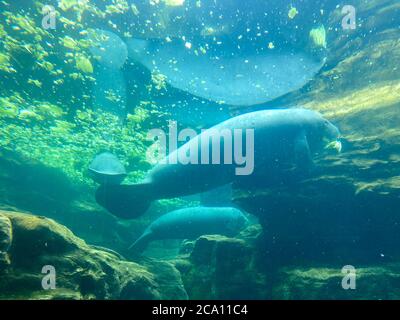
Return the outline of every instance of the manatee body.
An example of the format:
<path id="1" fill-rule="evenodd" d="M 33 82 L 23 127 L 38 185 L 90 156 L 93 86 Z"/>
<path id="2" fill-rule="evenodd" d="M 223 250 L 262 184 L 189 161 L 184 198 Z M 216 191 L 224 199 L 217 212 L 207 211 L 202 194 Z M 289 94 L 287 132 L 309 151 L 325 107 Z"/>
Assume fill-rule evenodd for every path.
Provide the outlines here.
<path id="1" fill-rule="evenodd" d="M 169 43 L 162 41 L 149 41 L 133 39 L 127 41 L 129 56 L 142 64 L 152 72 L 157 72 L 166 76 L 166 81 L 174 87 L 202 98 L 231 105 L 242 106 L 261 104 L 298 89 L 305 85 L 320 69 L 324 63 L 324 59 L 317 59 L 311 55 L 299 50 L 265 50 L 250 54 L 236 53 L 236 47 L 208 51 L 200 55 L 195 51 L 186 49 L 181 40 L 176 40 Z"/>
<path id="2" fill-rule="evenodd" d="M 219 234 L 229 236 L 234 236 L 246 225 L 247 219 L 240 210 L 230 207 L 191 207 L 173 211 L 163 215 L 157 219 L 147 227 L 143 233 L 130 248 L 136 251 L 143 251 L 150 242 L 155 240 L 176 239 L 193 239 L 205 234 Z"/>
<path id="3" fill-rule="evenodd" d="M 88 11 L 84 20 L 95 28 L 99 36 L 104 35 L 107 40 L 100 41 L 100 46 L 91 49 L 93 55 L 100 58 L 93 75 L 97 79 L 93 84 L 93 107 L 114 113 L 123 121 L 126 116 L 130 89 L 127 85 L 131 76 L 126 67 L 128 58 L 140 63 L 152 72 L 160 73 L 166 76 L 166 82 L 177 89 L 214 103 L 211 109 L 204 108 L 206 114 L 220 108 L 223 102 L 228 105 L 245 106 L 264 103 L 302 87 L 318 72 L 324 63 L 326 45 L 318 46 L 309 34 L 324 25 L 329 16 L 323 12 L 329 12 L 336 4 L 329 0 L 319 0 L 315 2 L 303 1 L 295 3 L 285 0 L 280 1 L 248 0 L 204 0 L 168 1 L 128 0 L 130 9 L 121 14 L 111 14 L 110 18 L 114 28 L 110 28 L 109 19 L 99 19 Z M 97 3 L 99 10 L 107 10 L 107 3 Z M 297 12 L 294 19 L 288 16 L 291 10 Z M 175 108 L 170 108 L 167 104 L 165 108 L 173 112 Z"/>
<path id="4" fill-rule="evenodd" d="M 260 176 L 267 176 L 275 172 L 286 163 L 294 165 L 300 171 L 307 171 L 312 164 L 312 154 L 322 151 L 326 145 L 325 141 L 331 141 L 339 139 L 339 130 L 317 112 L 304 109 L 285 109 L 283 110 L 265 110 L 245 114 L 232 118 L 204 131 L 167 156 L 164 160 L 151 169 L 141 183 L 128 185 L 106 185 L 100 186 L 96 193 L 96 201 L 113 214 L 123 218 L 133 218 L 142 214 L 146 211 L 153 200 L 176 197 L 199 193 L 234 182 L 239 182 L 243 179 L 255 179 Z M 210 130 L 223 133 L 224 129 L 241 129 L 244 135 L 247 129 L 253 129 L 254 135 L 254 170 L 249 176 L 237 174 L 238 165 L 234 162 L 230 164 L 211 164 L 195 164 L 191 163 L 185 164 L 179 161 L 173 163 L 172 159 L 183 157 L 191 150 L 198 148 L 199 155 L 211 149 L 211 140 L 208 140 L 209 144 L 201 143 L 210 134 Z M 221 138 L 219 154 L 224 155 L 224 144 Z M 202 145 L 208 150 L 201 150 Z M 212 151 L 208 156 L 212 158 Z"/>

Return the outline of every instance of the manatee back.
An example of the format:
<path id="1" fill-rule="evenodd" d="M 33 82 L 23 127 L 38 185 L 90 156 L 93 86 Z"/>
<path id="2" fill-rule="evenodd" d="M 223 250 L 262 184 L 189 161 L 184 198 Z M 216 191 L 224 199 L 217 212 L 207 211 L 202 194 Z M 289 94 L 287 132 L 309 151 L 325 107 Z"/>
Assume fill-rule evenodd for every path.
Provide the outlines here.
<path id="1" fill-rule="evenodd" d="M 244 217 L 240 210 L 229 207 L 191 207 L 170 212 L 162 216 L 150 225 L 149 228 L 151 231 L 154 239 L 176 239 L 193 238 L 205 234 L 220 234 L 227 235 L 232 233 L 232 225 L 239 219 Z"/>

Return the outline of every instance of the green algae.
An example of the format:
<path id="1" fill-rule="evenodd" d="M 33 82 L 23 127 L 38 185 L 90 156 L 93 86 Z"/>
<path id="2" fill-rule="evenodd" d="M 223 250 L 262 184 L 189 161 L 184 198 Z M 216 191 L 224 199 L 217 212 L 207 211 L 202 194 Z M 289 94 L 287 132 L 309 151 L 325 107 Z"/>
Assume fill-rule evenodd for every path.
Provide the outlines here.
<path id="1" fill-rule="evenodd" d="M 78 111 L 71 122 L 63 118 L 65 112 L 58 106 L 45 102 L 36 102 L 32 105 L 26 106 L 16 103 L 15 99 L 1 98 L 0 102 L 5 107 L 1 109 L 0 117 L 1 129 L 0 146 L 15 150 L 26 157 L 38 160 L 49 167 L 60 168 L 74 181 L 89 184 L 91 183 L 86 171 L 88 165 L 93 157 L 102 150 L 111 150 L 120 156 L 129 167 L 137 167 L 136 162 L 142 166 L 144 170 L 148 167 L 144 158 L 145 142 L 145 137 L 144 133 L 137 132 L 137 126 L 120 127 L 119 118 L 108 113 L 97 114 L 90 110 L 84 111 Z M 131 174 L 130 178 L 137 179 L 144 173 L 140 170 Z M 23 122 L 8 121 L 16 116 Z"/>
<path id="2" fill-rule="evenodd" d="M 124 260 L 112 253 L 91 247 L 83 240 L 77 237 L 66 227 L 46 218 L 17 212 L 5 211 L 0 211 L 0 220 L 6 220 L 11 222 L 12 234 L 7 236 L 7 241 L 12 241 L 12 245 L 9 249 L 11 262 L 5 266 L 6 272 L 2 274 L 2 280 L 0 284 L 0 299 L 165 299 L 172 296 L 178 299 L 183 299 L 187 297 L 182 287 L 181 280 L 171 265 L 168 270 L 163 276 L 160 271 L 166 268 L 165 263 L 154 263 L 149 267 Z M 44 264 L 56 265 L 57 275 L 57 290 L 39 290 L 43 275 L 39 272 Z M 2 228 L 0 233 L 9 229 L 0 224 Z"/>
<path id="3" fill-rule="evenodd" d="M 78 55 L 75 57 L 76 61 L 76 68 L 81 71 L 85 73 L 89 73 L 89 74 L 93 73 L 93 66 L 89 59 L 86 57 L 82 55 Z"/>

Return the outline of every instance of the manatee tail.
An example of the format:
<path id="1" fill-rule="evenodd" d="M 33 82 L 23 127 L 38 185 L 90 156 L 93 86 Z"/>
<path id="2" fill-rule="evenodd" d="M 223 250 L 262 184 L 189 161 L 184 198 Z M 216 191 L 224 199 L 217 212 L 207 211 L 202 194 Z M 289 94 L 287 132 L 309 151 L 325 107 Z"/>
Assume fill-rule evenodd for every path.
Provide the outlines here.
<path id="1" fill-rule="evenodd" d="M 152 188 L 150 183 L 140 183 L 140 184 L 126 185 L 103 185 L 98 188 L 95 196 L 97 202 L 115 216 L 125 219 L 130 219 L 135 218 L 145 213 L 154 199 L 151 195 Z"/>
<path id="2" fill-rule="evenodd" d="M 150 232 L 146 232 L 136 240 L 128 249 L 130 251 L 136 252 L 137 253 L 141 253 L 144 251 L 151 240 L 151 237 L 152 233 Z"/>

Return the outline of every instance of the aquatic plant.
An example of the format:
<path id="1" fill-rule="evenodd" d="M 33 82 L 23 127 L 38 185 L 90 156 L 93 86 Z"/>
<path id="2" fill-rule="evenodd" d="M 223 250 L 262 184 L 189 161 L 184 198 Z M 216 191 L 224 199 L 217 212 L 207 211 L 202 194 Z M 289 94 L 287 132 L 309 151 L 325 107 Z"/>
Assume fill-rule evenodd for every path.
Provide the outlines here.
<path id="1" fill-rule="evenodd" d="M 0 51 L 0 69 L 7 72 L 7 68 L 10 66 L 10 56 L 4 53 L 1 53 Z"/>
<path id="2" fill-rule="evenodd" d="M 291 7 L 288 13 L 288 15 L 289 19 L 293 19 L 297 16 L 298 12 L 298 11 L 295 7 Z"/>
<path id="3" fill-rule="evenodd" d="M 71 9 L 77 6 L 78 6 L 81 1 L 77 0 L 60 0 L 59 3 L 59 7 L 64 11 L 70 10 Z"/>
<path id="4" fill-rule="evenodd" d="M 69 49 L 76 50 L 80 50 L 78 44 L 78 42 L 72 38 L 68 36 L 66 36 L 60 39 L 60 43 L 65 47 Z"/>
<path id="5" fill-rule="evenodd" d="M 16 103 L 15 99 L 7 98 L 0 97 L 0 118 L 13 118 L 17 116 L 18 114 L 18 107 Z"/>
<path id="6" fill-rule="evenodd" d="M 140 178 L 149 167 L 145 157 L 146 140 L 145 132 L 140 132 L 138 124 L 146 119 L 146 111 L 142 110 L 128 117 L 128 126 L 121 126 L 118 116 L 107 113 L 96 113 L 91 110 L 79 110 L 72 119 L 65 118 L 65 112 L 61 107 L 42 101 L 34 101 L 29 103 L 17 95 L 7 97 L 0 97 L 0 147 L 14 151 L 30 159 L 36 160 L 50 167 L 57 168 L 65 172 L 73 182 L 94 185 L 87 173 L 87 167 L 93 157 L 101 151 L 108 150 L 119 156 L 131 172 L 126 181 L 135 181 Z"/>
<path id="7" fill-rule="evenodd" d="M 174 7 L 177 6 L 182 6 L 185 2 L 185 0 L 162 0 L 166 6 L 170 6 Z"/>
<path id="8" fill-rule="evenodd" d="M 327 47 L 326 36 L 326 31 L 324 26 L 322 25 L 317 28 L 310 30 L 309 35 L 313 45 L 316 47 L 320 47 L 325 48 Z"/>
<path id="9" fill-rule="evenodd" d="M 125 0 L 114 0 L 113 3 L 114 4 L 108 5 L 106 7 L 106 11 L 104 11 L 108 14 L 120 14 L 124 13 L 129 10 L 129 6 L 127 1 Z"/>
<path id="10" fill-rule="evenodd" d="M 7 32 L 4 30 L 4 26 L 0 24 L 0 38 L 5 38 L 7 36 Z"/>
<path id="11" fill-rule="evenodd" d="M 93 73 L 93 66 L 89 59 L 85 56 L 80 54 L 75 56 L 76 66 L 77 69 L 85 73 Z"/>
<path id="12" fill-rule="evenodd" d="M 161 90 L 166 88 L 166 83 L 167 77 L 164 75 L 156 71 L 151 73 L 151 79 L 154 85 L 154 86 L 157 90 Z"/>

